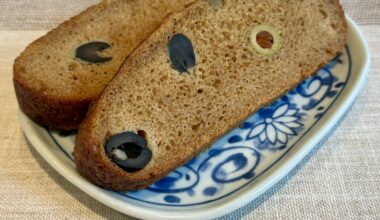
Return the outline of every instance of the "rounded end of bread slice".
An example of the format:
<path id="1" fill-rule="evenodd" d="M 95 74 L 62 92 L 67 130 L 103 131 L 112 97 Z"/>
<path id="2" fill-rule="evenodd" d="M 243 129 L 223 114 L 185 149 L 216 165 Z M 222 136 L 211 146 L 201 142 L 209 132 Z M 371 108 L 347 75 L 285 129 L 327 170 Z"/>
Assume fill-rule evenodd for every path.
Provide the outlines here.
<path id="1" fill-rule="evenodd" d="M 85 118 L 86 122 L 81 125 L 76 139 L 74 154 L 75 161 L 77 170 L 80 174 L 91 182 L 103 188 L 119 191 L 127 191 L 140 189 L 144 189 L 162 177 L 161 170 L 156 167 L 152 169 L 152 163 L 149 163 L 147 167 L 139 171 L 132 172 L 128 172 L 124 170 L 111 161 L 107 155 L 104 148 L 105 142 L 105 138 L 98 133 L 99 129 L 95 128 L 99 125 L 95 117 Z"/>
<path id="2" fill-rule="evenodd" d="M 73 99 L 64 99 L 57 97 L 46 95 L 34 90 L 16 79 L 14 79 L 13 82 L 18 103 L 21 110 L 31 119 L 38 124 L 56 129 L 69 130 L 78 129 L 80 123 L 87 113 L 88 107 L 95 98 Z"/>

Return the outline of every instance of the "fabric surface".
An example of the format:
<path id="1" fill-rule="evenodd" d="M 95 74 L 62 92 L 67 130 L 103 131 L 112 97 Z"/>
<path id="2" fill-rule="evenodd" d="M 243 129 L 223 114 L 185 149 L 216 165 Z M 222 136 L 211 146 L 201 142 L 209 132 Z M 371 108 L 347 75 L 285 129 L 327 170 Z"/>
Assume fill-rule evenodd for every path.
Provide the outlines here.
<path id="1" fill-rule="evenodd" d="M 380 219 L 380 46 L 380 0 L 342 0 L 346 11 L 359 25 L 367 37 L 372 54 L 372 63 L 366 84 L 351 108 L 337 125 L 293 171 L 263 195 L 245 206 L 221 218 L 222 219 Z M 12 84 L 12 69 L 13 61 L 23 49 L 33 40 L 42 35 L 59 23 L 81 11 L 87 6 L 97 2 L 97 0 L 17 0 L 0 0 L 0 89 L 0 145 L 2 149 L 0 153 L 0 219 L 133 219 L 109 208 L 84 193 L 66 180 L 50 167 L 28 143 L 23 134 L 18 117 L 18 108 Z"/>

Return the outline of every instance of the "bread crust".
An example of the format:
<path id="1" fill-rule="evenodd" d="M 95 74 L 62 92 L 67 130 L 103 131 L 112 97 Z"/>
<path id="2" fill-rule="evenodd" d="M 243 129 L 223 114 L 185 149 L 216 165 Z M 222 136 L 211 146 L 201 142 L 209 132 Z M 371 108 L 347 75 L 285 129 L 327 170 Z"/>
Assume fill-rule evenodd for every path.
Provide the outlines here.
<path id="1" fill-rule="evenodd" d="M 212 143 L 202 143 L 199 151 L 195 151 L 191 154 L 182 154 L 179 160 L 169 163 L 162 162 L 147 166 L 143 170 L 131 173 L 125 171 L 113 163 L 106 154 L 104 148 L 104 140 L 99 140 L 94 129 L 99 123 L 96 118 L 101 113 L 98 101 L 94 105 L 80 127 L 75 146 L 74 154 L 77 170 L 87 179 L 93 183 L 101 187 L 118 191 L 125 191 L 145 188 L 166 175 L 174 169 L 184 164 L 202 151 L 207 149 Z M 174 14 L 167 18 L 162 24 L 158 31 L 154 33 L 129 57 L 124 65 L 133 65 L 144 60 L 144 57 L 153 55 L 150 53 L 156 46 L 155 42 L 157 42 L 163 33 L 170 30 L 165 29 L 176 18 L 187 12 L 187 11 Z M 311 75 L 315 74 L 321 68 L 330 62 L 337 54 L 342 52 L 347 38 L 347 26 L 345 22 L 344 12 L 338 0 L 331 1 L 336 5 L 338 14 L 343 22 L 342 29 L 344 40 L 340 41 L 326 60 L 318 64 L 317 68 L 311 69 L 303 73 L 301 78 L 286 90 L 280 97 L 297 86 L 301 82 Z M 225 128 L 216 128 L 208 134 L 212 140 L 216 140 L 230 130 L 237 126 L 254 112 L 245 113 L 243 112 L 235 119 L 236 123 Z M 276 100 L 276 98 L 265 101 L 263 105 L 257 106 L 256 110 L 269 104 Z M 188 10 L 195 10 L 199 3 L 195 3 L 190 6 Z M 112 88 L 107 86 L 103 94 L 111 93 Z M 173 151 L 173 155 L 182 153 Z M 202 135 L 198 139 L 203 140 Z M 113 79 L 118 80 L 117 76 Z"/>
<path id="2" fill-rule="evenodd" d="M 45 95 L 25 85 L 20 81 L 13 79 L 15 91 L 20 108 L 26 115 L 35 122 L 42 125 L 46 126 L 50 128 L 58 128 L 64 130 L 69 130 L 78 129 L 78 126 L 83 118 L 84 118 L 87 112 L 88 107 L 94 99 L 89 98 L 79 99 L 64 99 L 57 97 Z"/>

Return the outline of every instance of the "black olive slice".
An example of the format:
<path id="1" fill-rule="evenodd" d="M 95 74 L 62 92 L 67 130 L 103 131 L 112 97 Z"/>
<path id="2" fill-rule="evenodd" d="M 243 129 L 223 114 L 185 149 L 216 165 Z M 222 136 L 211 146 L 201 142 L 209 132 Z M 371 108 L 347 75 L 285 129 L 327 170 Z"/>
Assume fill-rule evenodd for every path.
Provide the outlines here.
<path id="1" fill-rule="evenodd" d="M 193 46 L 191 40 L 184 35 L 182 34 L 175 34 L 171 39 L 168 46 L 170 59 L 174 68 L 180 72 L 186 72 L 191 68 L 195 66 L 196 62 L 196 60 Z"/>
<path id="2" fill-rule="evenodd" d="M 93 63 L 103 63 L 111 60 L 113 58 L 111 57 L 103 57 L 99 56 L 98 52 L 100 52 L 106 49 L 111 47 L 110 45 L 104 42 L 100 42 L 98 41 L 96 42 L 91 42 L 84 44 L 76 49 L 76 58 L 78 58 L 85 61 Z"/>
<path id="3" fill-rule="evenodd" d="M 144 138 L 139 135 L 132 132 L 125 132 L 112 136 L 106 143 L 106 152 L 110 159 L 120 167 L 127 171 L 136 171 L 144 168 L 148 164 L 152 157 L 152 153 L 147 147 L 147 142 Z"/>

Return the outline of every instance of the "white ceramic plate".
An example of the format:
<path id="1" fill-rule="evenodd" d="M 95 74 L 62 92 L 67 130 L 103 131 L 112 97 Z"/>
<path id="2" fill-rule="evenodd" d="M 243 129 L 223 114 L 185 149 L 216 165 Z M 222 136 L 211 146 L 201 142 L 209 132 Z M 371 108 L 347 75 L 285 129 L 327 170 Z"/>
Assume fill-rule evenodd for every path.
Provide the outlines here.
<path id="1" fill-rule="evenodd" d="M 155 219 L 161 218 L 182 219 L 210 218 L 220 216 L 239 208 L 260 195 L 277 182 L 302 160 L 305 156 L 342 116 L 353 101 L 364 83 L 369 64 L 369 52 L 365 41 L 356 26 L 351 19 L 347 18 L 349 30 L 348 43 L 343 54 L 321 70 L 316 76 L 307 80 L 297 88 L 271 105 L 261 110 L 246 120 L 243 124 L 220 139 L 206 152 L 198 156 L 187 164 L 145 190 L 126 193 L 122 193 L 105 190 L 95 186 L 83 178 L 76 172 L 72 154 L 74 144 L 75 134 L 58 133 L 36 125 L 21 112 L 21 121 L 25 134 L 35 148 L 48 163 L 64 177 L 89 195 L 108 206 L 126 214 L 137 217 Z"/>

